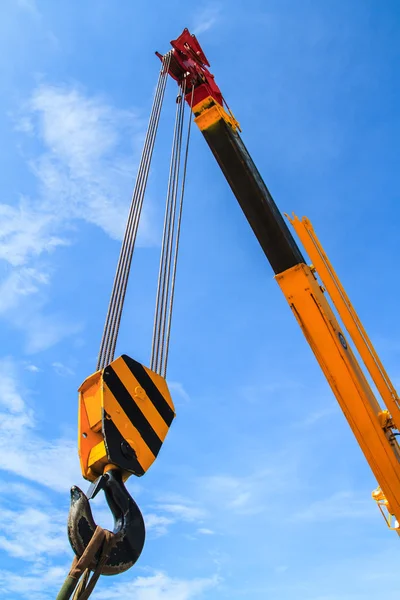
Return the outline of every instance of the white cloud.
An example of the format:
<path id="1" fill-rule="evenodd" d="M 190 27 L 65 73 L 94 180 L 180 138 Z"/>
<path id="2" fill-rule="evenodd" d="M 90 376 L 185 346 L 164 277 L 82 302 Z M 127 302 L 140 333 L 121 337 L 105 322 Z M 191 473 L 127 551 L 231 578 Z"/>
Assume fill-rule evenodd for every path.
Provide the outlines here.
<path id="1" fill-rule="evenodd" d="M 145 577 L 141 576 L 131 581 L 124 583 L 117 583 L 111 586 L 106 590 L 99 590 L 95 596 L 100 600 L 113 600 L 117 597 L 125 598 L 127 600 L 189 600 L 202 596 L 204 592 L 216 587 L 220 582 L 220 578 L 216 576 L 207 578 L 187 579 L 169 577 L 167 574 L 158 572 L 151 576 Z"/>
<path id="2" fill-rule="evenodd" d="M 263 515 L 263 518 L 269 518 L 275 509 L 281 506 L 282 498 L 286 498 L 289 490 L 292 494 L 301 484 L 299 480 L 297 459 L 288 448 L 273 455 L 266 455 L 261 462 L 263 468 L 256 468 L 248 474 L 239 475 L 228 473 L 219 473 L 208 476 L 197 477 L 193 493 L 208 513 L 219 519 L 220 523 L 229 521 L 236 515 L 246 516 Z"/>
<path id="3" fill-rule="evenodd" d="M 194 506 L 190 506 L 182 504 L 163 504 L 162 508 L 165 512 L 170 513 L 177 516 L 179 519 L 187 521 L 196 521 L 204 517 L 204 510 Z"/>
<path id="4" fill-rule="evenodd" d="M 4 407 L 12 414 L 20 413 L 24 411 L 25 407 L 25 404 L 16 384 L 16 379 L 15 366 L 11 359 L 0 359 L 0 406 Z"/>
<path id="5" fill-rule="evenodd" d="M 51 312 L 46 308 L 44 299 L 40 299 L 40 293 L 49 282 L 49 275 L 41 270 L 30 267 L 22 267 L 12 270 L 0 284 L 0 315 L 6 317 L 9 324 L 23 332 L 25 339 L 25 349 L 27 353 L 32 354 L 48 348 L 57 343 L 63 338 L 73 335 L 80 331 L 82 325 L 78 322 L 72 322 L 65 315 Z"/>
<path id="6" fill-rule="evenodd" d="M 27 264 L 30 259 L 37 257 L 44 253 L 50 253 L 58 246 L 67 244 L 66 240 L 59 237 L 56 233 L 60 225 L 61 216 L 56 207 L 46 207 L 42 201 L 33 202 L 28 198 L 20 198 L 18 205 L 0 204 L 0 258 L 6 261 L 13 266 L 21 266 Z"/>
<path id="7" fill-rule="evenodd" d="M 76 87 L 46 85 L 42 84 L 33 93 L 17 125 L 19 131 L 33 133 L 42 146 L 41 154 L 30 161 L 30 166 L 38 181 L 40 194 L 36 199 L 21 198 L 18 205 L 0 204 L 1 225 L 0 230 L 0 257 L 15 265 L 23 265 L 36 256 L 52 251 L 58 246 L 66 243 L 72 222 L 78 218 L 98 226 L 115 239 L 122 239 L 134 177 L 133 152 L 120 149 L 126 132 L 135 133 L 139 122 L 135 114 L 116 109 L 100 98 L 87 96 Z"/>
<path id="8" fill-rule="evenodd" d="M 29 117 L 20 117 L 16 123 L 14 127 L 15 131 L 21 132 L 25 133 L 30 134 L 34 132 L 34 127 L 32 121 Z"/>
<path id="9" fill-rule="evenodd" d="M 32 268 L 21 268 L 10 273 L 7 278 L 0 283 L 0 314 L 8 311 L 17 308 L 19 303 L 26 297 L 37 292 L 41 286 L 48 283 L 48 276 Z"/>
<path id="10" fill-rule="evenodd" d="M 134 178 L 133 153 L 121 148 L 127 133 L 137 133 L 138 117 L 132 112 L 118 110 L 98 97 L 89 97 L 76 87 L 41 85 L 35 91 L 28 106 L 35 119 L 36 130 L 45 147 L 42 155 L 31 164 L 41 185 L 43 200 L 42 208 L 51 209 L 64 219 L 82 219 L 101 228 L 114 239 L 122 239 Z M 150 229 L 142 228 L 142 242 L 149 242 Z"/>
<path id="11" fill-rule="evenodd" d="M 40 368 L 33 364 L 29 364 L 24 368 L 29 371 L 35 373 L 39 372 L 40 370 Z"/>
<path id="12" fill-rule="evenodd" d="M 216 533 L 212 530 L 207 528 L 200 528 L 196 531 L 200 534 L 205 535 L 213 535 Z"/>
<path id="13" fill-rule="evenodd" d="M 57 491 L 66 491 L 75 483 L 81 480 L 80 472 L 75 441 L 61 439 L 53 441 L 46 441 L 35 434 L 32 430 L 32 419 L 28 412 L 12 417 L 6 414 L 0 414 L 2 421 L 0 428 L 1 437 L 0 442 L 0 469 L 13 473 L 33 482 L 39 481 L 41 484 Z M 45 456 L 47 461 L 42 461 Z"/>
<path id="14" fill-rule="evenodd" d="M 74 335 L 80 332 L 82 328 L 82 324 L 78 322 L 73 322 L 64 315 L 60 313 L 49 313 L 44 311 L 42 307 L 38 308 L 32 303 L 29 307 L 24 306 L 24 311 L 20 313 L 13 312 L 11 318 L 13 325 L 24 332 L 26 337 L 25 346 L 25 350 L 27 354 L 34 354 L 47 349 L 53 346 L 63 339 Z"/>
<path id="15" fill-rule="evenodd" d="M 36 600 L 49 600 L 49 593 L 53 592 L 50 597 L 55 597 L 55 592 L 59 589 L 69 569 L 68 565 L 62 566 L 35 565 L 30 569 L 26 569 L 23 574 L 5 570 L 0 571 L 0 587 L 2 592 L 14 598 L 18 595 L 18 597 Z"/>
<path id="16" fill-rule="evenodd" d="M 122 240 L 135 174 L 134 162 L 136 149 L 132 146 L 141 136 L 142 123 L 135 113 L 115 108 L 101 97 L 87 95 L 77 86 L 58 86 L 41 84 L 35 90 L 23 109 L 16 127 L 20 135 L 33 137 L 41 148 L 39 154 L 31 158 L 29 165 L 37 181 L 37 193 L 28 197 L 21 197 L 16 204 L 0 203 L 0 258 L 15 268 L 0 282 L 0 310 L 16 328 L 27 332 L 27 352 L 38 352 L 55 344 L 64 337 L 79 330 L 79 325 L 71 328 L 72 324 L 66 322 L 65 315 L 45 315 L 41 307 L 48 302 L 43 293 L 44 286 L 48 284 L 50 277 L 48 264 L 38 267 L 38 263 L 58 248 L 73 243 L 77 223 L 83 221 L 100 228 L 113 239 Z M 147 208 L 145 204 L 137 245 L 151 245 L 155 242 Z M 36 3 L 25 0 L 20 6 L 33 11 Z M 29 310 L 29 318 L 19 309 L 23 303 Z M 27 297 L 37 297 L 35 306 Z"/>
<path id="17" fill-rule="evenodd" d="M 153 513 L 148 514 L 144 515 L 144 519 L 146 528 L 146 531 L 151 531 L 157 536 L 161 536 L 167 534 L 169 526 L 175 522 L 175 520 L 171 518 L 162 515 L 158 515 Z"/>
<path id="18" fill-rule="evenodd" d="M 296 423 L 292 423 L 294 427 L 309 427 L 322 420 L 329 419 L 332 415 L 339 414 L 340 410 L 337 404 L 330 404 L 328 407 L 313 411 L 302 420 Z"/>
<path id="19" fill-rule="evenodd" d="M 172 516 L 173 519 L 177 521 L 196 522 L 202 520 L 207 514 L 204 508 L 201 507 L 189 499 L 178 496 L 169 496 L 161 500 L 156 506 L 158 510 L 166 513 Z"/>
<path id="20" fill-rule="evenodd" d="M 30 505 L 37 504 L 44 506 L 49 503 L 47 495 L 36 487 L 34 487 L 21 482 L 0 481 L 1 498 L 5 501 L 9 500 L 13 505 L 17 501 L 22 505 L 26 504 Z"/>
<path id="21" fill-rule="evenodd" d="M 118 597 L 128 600 L 191 600 L 202 597 L 204 593 L 218 586 L 221 580 L 218 576 L 214 576 L 206 578 L 173 578 L 162 572 L 157 572 L 148 576 L 141 576 L 123 582 L 117 581 L 113 578 L 102 578 L 97 585 L 93 597 L 99 600 L 113 600 Z M 50 597 L 54 597 L 56 592 L 61 586 L 69 567 L 40 565 L 27 569 L 23 575 L 4 570 L 0 572 L 0 585 L 2 592 L 15 596 L 37 600 L 46 600 Z"/>
<path id="22" fill-rule="evenodd" d="M 336 553 L 336 560 L 329 553 L 325 559 L 318 560 L 318 568 L 315 568 L 315 560 L 309 565 L 303 563 L 303 567 L 294 577 L 286 575 L 263 585 L 263 597 L 283 600 L 294 597 L 298 600 L 359 600 L 372 600 L 381 594 L 382 587 L 386 589 L 385 596 L 388 600 L 397 600 L 398 596 L 397 583 L 397 558 L 395 549 L 398 541 L 379 543 L 377 549 L 375 535 L 372 541 L 369 537 L 365 552 L 361 547 L 356 552 L 345 553 L 346 548 L 343 544 L 340 552 Z M 242 594 L 251 597 L 247 590 L 243 589 Z M 355 540 L 351 539 L 351 546 L 352 550 Z"/>
<path id="23" fill-rule="evenodd" d="M 292 381 L 288 379 L 276 381 L 270 381 L 267 383 L 261 383 L 254 385 L 246 385 L 239 388 L 240 393 L 247 402 L 251 404 L 255 404 L 264 403 L 267 396 L 276 395 L 280 393 L 284 393 L 288 394 L 299 393 L 304 389 L 304 384 L 298 381 Z"/>
<path id="24" fill-rule="evenodd" d="M 190 524 L 194 523 L 199 524 L 204 522 L 208 515 L 208 511 L 197 503 L 186 497 L 175 494 L 170 494 L 159 499 L 159 501 L 150 507 L 157 512 L 145 515 L 146 528 L 150 529 L 158 536 L 165 535 L 171 526 L 185 523 Z"/>
<path id="25" fill-rule="evenodd" d="M 44 440 L 36 434 L 34 429 L 35 425 L 34 413 L 27 405 L 22 396 L 17 367 L 10 359 L 0 361 L 0 403 L 5 409 L 0 415 L 0 469 L 16 474 L 28 480 L 34 481 L 58 491 L 66 491 L 74 483 L 80 479 L 80 472 L 75 441 L 67 439 L 51 440 Z"/>
<path id="26" fill-rule="evenodd" d="M 44 511 L 31 507 L 26 507 L 21 510 L 10 510 L 2 507 L 0 514 L 0 548 L 7 552 L 10 556 L 28 561 L 35 562 L 45 555 L 53 556 L 70 552 L 66 532 L 66 516 L 64 512 L 48 508 Z"/>
<path id="27" fill-rule="evenodd" d="M 259 477 L 238 477 L 230 475 L 212 475 L 214 476 L 202 477 L 199 481 L 199 486 L 202 492 L 205 502 L 215 504 L 218 508 L 226 513 L 254 514 L 261 512 L 267 508 L 262 500 L 265 478 L 259 479 Z"/>
<path id="28" fill-rule="evenodd" d="M 192 33 L 197 36 L 209 30 L 214 27 L 217 23 L 220 17 L 220 8 L 215 5 L 210 5 L 205 7 L 195 15 L 192 29 L 191 30 Z"/>
<path id="29" fill-rule="evenodd" d="M 186 403 L 190 401 L 190 397 L 186 390 L 185 389 L 182 383 L 178 382 L 170 381 L 168 383 L 168 387 L 170 391 L 172 396 L 178 396 L 183 399 Z M 176 402 L 174 399 L 174 403 L 176 404 Z"/>
<path id="30" fill-rule="evenodd" d="M 57 375 L 62 376 L 70 376 L 74 375 L 74 371 L 72 369 L 60 362 L 54 362 L 53 361 L 52 366 Z"/>
<path id="31" fill-rule="evenodd" d="M 18 7 L 26 11 L 32 15 L 36 17 L 40 17 L 40 13 L 35 0 L 17 0 L 17 3 Z"/>
<path id="32" fill-rule="evenodd" d="M 370 497 L 357 497 L 354 493 L 347 491 L 342 491 L 334 494 L 327 498 L 313 502 L 305 509 L 294 514 L 292 519 L 296 521 L 321 522 L 327 522 L 339 519 L 339 520 L 361 518 L 374 518 L 376 515 L 376 509 L 372 500 Z"/>

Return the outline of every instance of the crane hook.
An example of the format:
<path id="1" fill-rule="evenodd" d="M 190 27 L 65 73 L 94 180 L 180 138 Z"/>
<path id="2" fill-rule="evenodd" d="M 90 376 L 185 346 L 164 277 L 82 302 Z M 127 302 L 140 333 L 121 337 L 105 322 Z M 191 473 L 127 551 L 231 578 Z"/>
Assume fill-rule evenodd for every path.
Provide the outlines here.
<path id="1" fill-rule="evenodd" d="M 139 508 L 128 492 L 122 480 L 121 470 L 111 469 L 92 483 L 86 496 L 78 486 L 71 487 L 71 501 L 68 519 L 68 538 L 75 555 L 80 558 L 88 545 L 96 529 L 96 524 L 93 518 L 89 502 L 102 488 L 114 519 L 114 530 L 112 535 L 111 548 L 108 558 L 101 571 L 102 575 L 112 575 L 121 573 L 127 570 L 136 563 L 142 551 L 145 540 L 145 527 L 143 517 Z M 97 555 L 89 568 L 94 572 L 98 558 Z"/>

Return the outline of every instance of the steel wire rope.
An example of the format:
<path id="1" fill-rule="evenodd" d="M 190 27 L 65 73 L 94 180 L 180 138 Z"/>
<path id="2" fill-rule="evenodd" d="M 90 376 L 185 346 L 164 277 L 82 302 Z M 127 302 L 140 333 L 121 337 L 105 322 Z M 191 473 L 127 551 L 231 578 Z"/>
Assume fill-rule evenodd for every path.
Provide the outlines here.
<path id="1" fill-rule="evenodd" d="M 111 316 L 107 336 L 107 340 L 103 357 L 103 367 L 113 359 L 120 322 L 129 273 L 144 195 L 155 139 L 156 133 L 162 105 L 162 100 L 165 88 L 167 73 L 170 57 L 166 69 L 162 67 L 160 74 L 161 78 L 160 86 L 156 93 L 152 114 L 147 133 L 147 139 L 143 151 L 140 169 L 136 183 L 122 249 L 116 278 L 116 282 L 111 309 Z"/>
<path id="2" fill-rule="evenodd" d="M 179 113 L 181 109 L 178 99 L 181 96 L 179 92 L 177 99 L 177 104 L 175 114 L 175 120 L 174 124 L 172 148 L 170 162 L 167 191 L 165 212 L 164 217 L 163 231 L 161 247 L 161 253 L 157 283 L 157 287 L 155 313 L 153 327 L 153 333 L 150 368 L 155 371 L 155 361 L 157 353 L 156 348 L 158 348 L 158 335 L 161 306 L 160 300 L 161 298 L 161 292 L 164 276 L 165 260 L 166 244 L 165 242 L 169 226 L 170 212 L 171 188 L 175 170 L 176 150 L 176 142 L 178 134 L 179 118 Z"/>
<path id="3" fill-rule="evenodd" d="M 179 181 L 183 128 L 185 103 L 183 106 L 180 114 L 179 135 L 177 153 L 177 167 L 174 182 L 171 211 L 171 216 L 169 232 L 167 243 L 168 244 L 166 265 L 165 268 L 165 285 L 163 303 L 163 313 L 160 325 L 160 344 L 158 372 L 161 375 L 165 343 L 165 332 L 167 320 L 168 302 L 170 283 L 172 256 L 173 243 L 175 231 L 175 222 L 177 199 Z M 185 97 L 186 83 L 186 78 L 183 83 L 182 95 L 183 99 Z"/>
<path id="4" fill-rule="evenodd" d="M 160 367 L 159 362 L 161 343 L 161 334 L 162 324 L 166 307 L 165 304 L 165 293 L 167 281 L 167 268 L 169 260 L 169 242 L 171 234 L 171 227 L 173 230 L 173 210 L 174 196 L 176 185 L 176 180 L 180 158 L 179 152 L 181 136 L 182 122 L 182 96 L 179 95 L 177 101 L 177 108 L 176 123 L 172 154 L 171 155 L 171 167 L 168 188 L 165 218 L 164 222 L 165 226 L 163 234 L 162 251 L 162 258 L 160 264 L 159 287 L 159 293 L 157 297 L 159 306 L 159 310 L 156 323 L 156 340 L 155 361 L 154 370 L 160 373 Z"/>
<path id="5" fill-rule="evenodd" d="M 166 304 L 168 284 L 167 274 L 168 272 L 168 265 L 170 261 L 170 247 L 171 229 L 173 232 L 174 221 L 173 212 L 177 176 L 178 172 L 178 167 L 180 160 L 180 146 L 182 126 L 182 106 L 181 102 L 182 98 L 179 96 L 176 137 L 172 157 L 173 164 L 172 171 L 172 175 L 170 181 L 168 199 L 166 211 L 166 220 L 165 238 L 163 241 L 163 251 L 162 270 L 160 293 L 160 309 L 158 317 L 157 326 L 156 360 L 155 369 L 156 372 L 160 373 L 160 359 L 162 344 L 161 339 L 162 326 L 166 309 Z"/>
<path id="6" fill-rule="evenodd" d="M 147 162 L 153 134 L 155 120 L 160 104 L 159 102 L 161 94 L 162 88 L 161 84 L 162 80 L 162 69 L 157 86 L 150 118 L 136 181 L 124 236 L 119 258 L 111 297 L 108 310 L 98 361 L 98 369 L 103 368 L 106 364 L 107 356 L 109 355 L 111 330 L 115 327 L 115 314 L 117 309 L 116 298 L 120 294 L 121 288 L 121 279 L 123 275 L 126 263 L 126 255 L 128 246 L 129 238 L 131 234 L 133 220 L 137 212 L 138 204 L 137 200 L 139 191 L 141 190 L 144 177 L 144 169 Z"/>
<path id="7" fill-rule="evenodd" d="M 174 128 L 167 193 L 162 242 L 158 281 L 157 286 L 156 303 L 153 330 L 153 335 L 151 357 L 151 369 L 158 372 L 159 364 L 161 324 L 163 318 L 166 277 L 168 258 L 169 239 L 171 230 L 171 223 L 173 199 L 174 194 L 177 169 L 179 161 L 179 140 L 181 137 L 183 100 L 182 89 L 177 98 L 177 104 Z"/>
<path id="8" fill-rule="evenodd" d="M 165 357 L 164 364 L 162 367 L 161 375 L 166 378 L 170 339 L 172 317 L 175 289 L 177 266 L 182 217 L 185 187 L 190 138 L 192 119 L 192 111 L 194 91 L 194 86 L 192 86 L 192 91 L 190 105 L 190 109 L 186 144 L 183 169 L 181 188 L 181 192 L 179 202 L 179 208 L 174 255 L 173 270 L 171 280 L 171 291 L 169 309 L 167 327 L 165 349 Z"/>
<path id="9" fill-rule="evenodd" d="M 98 359 L 97 370 L 103 368 L 112 360 L 118 334 L 122 311 L 133 252 L 150 165 L 165 91 L 169 66 L 171 59 L 171 53 L 167 53 L 163 60 L 155 93 L 150 117 L 134 190 L 126 228 L 118 262 L 112 293 L 109 305 Z"/>

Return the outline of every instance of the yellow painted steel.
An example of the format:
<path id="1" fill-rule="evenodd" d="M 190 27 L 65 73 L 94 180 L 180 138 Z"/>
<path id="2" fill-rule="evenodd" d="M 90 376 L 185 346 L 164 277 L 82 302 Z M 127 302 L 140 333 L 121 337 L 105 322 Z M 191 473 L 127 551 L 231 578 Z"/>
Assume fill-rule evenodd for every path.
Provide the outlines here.
<path id="1" fill-rule="evenodd" d="M 119 357 L 103 370 L 95 373 L 85 380 L 79 389 L 78 446 L 81 469 L 84 478 L 93 481 L 102 474 L 106 465 L 110 464 L 107 448 L 103 438 L 102 427 L 102 417 L 104 412 L 106 418 L 111 420 L 122 437 L 134 451 L 138 462 L 144 472 L 148 470 L 156 457 L 147 445 L 139 432 L 122 407 L 118 399 L 108 386 L 104 374 L 107 369 L 111 368 L 115 375 L 126 391 L 125 402 L 127 398 L 136 406 L 162 444 L 170 428 L 162 417 L 142 386 L 133 374 L 122 357 Z M 146 373 L 165 401 L 175 415 L 174 405 L 164 378 L 142 365 Z M 130 473 L 126 471 L 122 473 L 125 480 L 129 477 Z"/>
<path id="2" fill-rule="evenodd" d="M 192 110 L 195 116 L 195 122 L 201 131 L 207 129 L 218 121 L 223 120 L 234 130 L 240 130 L 240 125 L 231 112 L 228 112 L 210 96 L 209 96 L 193 107 Z"/>
<path id="3" fill-rule="evenodd" d="M 88 460 L 88 467 L 91 472 L 99 474 L 103 473 L 104 467 L 108 464 L 106 448 L 105 447 L 104 441 L 102 441 L 99 443 L 90 450 Z"/>
<path id="4" fill-rule="evenodd" d="M 98 476 L 102 474 L 92 470 L 89 463 L 89 459 L 91 450 L 103 442 L 103 437 L 101 433 L 101 408 L 102 386 L 102 372 L 98 371 L 87 378 L 79 388 L 78 432 L 78 451 L 81 469 L 83 477 L 93 482 Z"/>
<path id="5" fill-rule="evenodd" d="M 163 419 L 155 407 L 149 399 L 145 391 L 139 384 L 124 361 L 118 361 L 113 367 L 115 372 L 128 390 L 131 390 L 131 394 L 139 407 L 142 413 L 146 418 L 148 422 L 152 424 L 153 429 L 161 440 L 165 438 L 168 432 L 168 426 Z M 121 425 L 117 427 L 122 433 L 123 422 L 120 418 Z M 132 436 L 127 431 L 127 435 L 124 434 L 125 440 Z M 115 407 L 116 414 L 118 414 L 118 407 Z"/>
<path id="6" fill-rule="evenodd" d="M 110 417 L 123 437 L 134 450 L 136 454 L 139 463 L 145 471 L 149 468 L 154 461 L 155 457 L 143 440 L 139 432 L 130 420 L 111 391 L 104 385 L 103 405 L 106 412 Z M 134 394 L 134 390 L 138 385 L 137 380 L 134 384 L 135 387 L 130 389 Z M 123 381 L 125 386 L 129 382 Z"/>
<path id="7" fill-rule="evenodd" d="M 368 382 L 324 293 L 324 288 L 319 283 L 316 276 L 317 271 L 327 291 L 331 291 L 335 305 L 349 335 L 353 339 L 358 352 L 377 378 L 377 372 L 386 374 L 340 283 L 332 268 L 328 269 L 330 264 L 315 235 L 307 239 L 305 231 L 313 231 L 308 220 L 303 221 L 304 230 L 297 220 L 293 219 L 293 224 L 309 255 L 313 260 L 312 268 L 301 263 L 275 277 L 286 298 L 335 395 L 338 402 L 379 484 L 379 488 L 373 494 L 389 526 L 399 533 L 398 526 L 400 519 L 400 449 L 392 430 L 393 423 L 389 411 L 383 411 Z M 389 389 L 378 380 L 382 391 Z"/>
<path id="8" fill-rule="evenodd" d="M 385 404 L 390 413 L 393 426 L 400 427 L 400 399 L 373 346 L 334 269 L 322 247 L 309 219 L 304 216 L 301 220 L 294 214 L 293 219 L 289 219 L 294 228 L 336 308 L 361 357 Z M 382 424 L 386 421 L 384 417 Z"/>

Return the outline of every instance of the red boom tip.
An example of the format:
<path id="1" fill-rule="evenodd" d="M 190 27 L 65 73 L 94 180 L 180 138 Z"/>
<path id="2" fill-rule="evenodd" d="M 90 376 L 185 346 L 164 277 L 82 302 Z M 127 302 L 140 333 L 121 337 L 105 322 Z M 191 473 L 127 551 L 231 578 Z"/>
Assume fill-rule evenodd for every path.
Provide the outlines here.
<path id="1" fill-rule="evenodd" d="M 192 90 L 194 87 L 193 98 L 193 106 L 210 96 L 221 105 L 223 105 L 223 99 L 221 91 L 215 83 L 214 77 L 208 69 L 210 65 L 195 35 L 190 33 L 186 27 L 180 36 L 171 42 L 172 50 L 171 60 L 168 73 L 180 84 L 186 79 L 186 100 L 190 103 L 192 99 Z M 155 53 L 161 60 L 163 57 L 160 53 Z"/>

